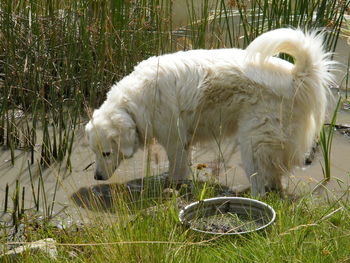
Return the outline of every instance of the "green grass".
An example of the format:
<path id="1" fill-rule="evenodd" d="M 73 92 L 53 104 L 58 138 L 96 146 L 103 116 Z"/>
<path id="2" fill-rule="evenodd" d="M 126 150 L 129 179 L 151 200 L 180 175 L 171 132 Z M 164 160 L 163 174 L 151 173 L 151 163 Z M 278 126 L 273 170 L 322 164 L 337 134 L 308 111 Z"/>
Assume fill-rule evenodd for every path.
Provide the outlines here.
<path id="1" fill-rule="evenodd" d="M 200 235 L 182 226 L 172 212 L 178 213 L 173 199 L 154 203 L 157 208 L 150 213 L 145 210 L 136 210 L 132 217 L 125 207 L 120 202 L 116 203 L 118 220 L 111 214 L 99 216 L 94 215 L 91 222 L 84 227 L 79 228 L 75 227 L 59 230 L 52 227 L 40 228 L 30 232 L 30 239 L 37 240 L 41 238 L 52 237 L 58 241 L 58 260 L 49 260 L 45 254 L 37 253 L 23 255 L 18 262 L 80 262 L 215 262 L 348 262 L 349 258 L 348 248 L 350 244 L 350 220 L 349 205 L 340 200 L 327 203 L 308 196 L 293 202 L 282 200 L 278 197 L 271 195 L 265 201 L 275 208 L 277 215 L 277 221 L 267 231 L 234 237 L 217 237 Z M 75 252 L 76 258 L 70 258 L 71 251 Z"/>

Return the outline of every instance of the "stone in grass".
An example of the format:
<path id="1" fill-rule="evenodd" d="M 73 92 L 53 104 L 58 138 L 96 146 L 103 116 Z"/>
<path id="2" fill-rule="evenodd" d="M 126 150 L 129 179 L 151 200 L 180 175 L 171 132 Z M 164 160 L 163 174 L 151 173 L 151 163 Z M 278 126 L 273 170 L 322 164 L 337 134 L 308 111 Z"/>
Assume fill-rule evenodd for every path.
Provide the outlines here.
<path id="1" fill-rule="evenodd" d="M 56 242 L 54 239 L 50 238 L 46 238 L 46 239 L 39 240 L 34 242 L 27 243 L 25 244 L 12 249 L 1 255 L 0 256 L 0 260 L 2 256 L 3 257 L 9 257 L 13 259 L 25 252 L 30 251 L 30 253 L 33 253 L 39 251 L 46 253 L 50 258 L 55 259 L 57 258 L 57 253 Z"/>

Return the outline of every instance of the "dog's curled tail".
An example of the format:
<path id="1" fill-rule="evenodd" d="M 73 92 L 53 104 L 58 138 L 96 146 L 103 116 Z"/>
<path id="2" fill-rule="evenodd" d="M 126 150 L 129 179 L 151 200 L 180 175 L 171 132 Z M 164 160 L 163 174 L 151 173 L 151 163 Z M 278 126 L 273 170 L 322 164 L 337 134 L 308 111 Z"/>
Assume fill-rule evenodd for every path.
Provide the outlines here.
<path id="1" fill-rule="evenodd" d="M 299 29 L 282 28 L 267 32 L 256 38 L 246 49 L 246 57 L 247 73 L 254 81 L 272 89 L 278 94 L 282 94 L 282 96 L 290 96 L 303 112 L 311 126 L 307 127 L 310 132 L 307 144 L 310 144 L 313 137 L 318 134 L 324 120 L 329 93 L 329 87 L 333 80 L 332 69 L 335 63 L 331 61 L 330 54 L 325 51 L 323 45 L 323 41 L 324 33 L 318 33 L 314 31 L 304 33 Z M 285 53 L 293 57 L 294 64 L 272 57 L 280 53 Z"/>
<path id="2" fill-rule="evenodd" d="M 317 75 L 318 79 L 322 80 L 326 83 L 332 82 L 332 75 L 329 71 L 332 64 L 333 64 L 330 59 L 330 53 L 325 52 L 323 46 L 323 33 L 317 34 L 315 31 L 303 33 L 300 29 L 281 28 L 281 29 L 272 30 L 257 37 L 246 49 L 248 59 L 263 64 L 268 63 L 269 58 L 280 53 L 285 53 L 293 57 L 295 62 L 291 73 L 296 77 L 300 77 L 304 78 L 308 76 Z"/>

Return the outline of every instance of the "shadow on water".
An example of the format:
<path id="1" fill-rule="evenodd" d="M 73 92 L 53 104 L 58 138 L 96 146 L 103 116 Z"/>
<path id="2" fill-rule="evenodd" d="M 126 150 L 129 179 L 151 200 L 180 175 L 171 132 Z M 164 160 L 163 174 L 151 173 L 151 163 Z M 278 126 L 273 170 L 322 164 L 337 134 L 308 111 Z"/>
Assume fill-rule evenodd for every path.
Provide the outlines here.
<path id="1" fill-rule="evenodd" d="M 136 179 L 123 184 L 100 184 L 81 188 L 76 192 L 72 194 L 71 199 L 80 207 L 94 211 L 106 211 L 115 212 L 120 205 L 127 205 L 129 209 L 136 208 L 145 208 L 152 205 L 157 201 L 162 201 L 159 199 L 164 199 L 162 193 L 164 189 L 172 187 L 168 179 L 168 175 L 165 173 L 145 178 Z"/>
<path id="2" fill-rule="evenodd" d="M 123 185 L 115 184 L 100 184 L 96 185 L 87 187 L 82 187 L 76 192 L 71 195 L 71 199 L 80 207 L 94 211 L 98 210 L 107 211 L 115 211 L 114 200 L 119 196 L 125 196 L 125 190 Z"/>
<path id="3" fill-rule="evenodd" d="M 177 184 L 172 183 L 166 173 L 146 178 L 137 179 L 130 181 L 125 184 L 100 184 L 81 188 L 76 192 L 72 194 L 71 199 L 80 207 L 94 211 L 106 211 L 113 212 L 117 211 L 120 205 L 127 205 L 129 209 L 147 208 L 165 200 L 170 198 L 172 194 L 171 194 L 165 189 L 173 189 L 176 191 L 176 195 L 187 201 L 196 200 L 204 191 L 207 197 L 220 196 L 236 196 L 237 194 L 225 186 L 205 182 L 186 180 Z M 174 191 L 169 191 L 173 194 Z"/>

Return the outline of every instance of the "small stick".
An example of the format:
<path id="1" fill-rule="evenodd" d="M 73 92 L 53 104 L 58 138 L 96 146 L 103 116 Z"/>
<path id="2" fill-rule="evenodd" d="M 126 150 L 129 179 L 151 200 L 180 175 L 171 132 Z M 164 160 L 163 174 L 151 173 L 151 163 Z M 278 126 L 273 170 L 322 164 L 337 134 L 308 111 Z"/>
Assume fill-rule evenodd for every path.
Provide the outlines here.
<path id="1" fill-rule="evenodd" d="M 5 202 L 4 211 L 6 214 L 8 207 L 8 200 L 9 190 L 9 186 L 7 182 L 5 192 Z"/>

